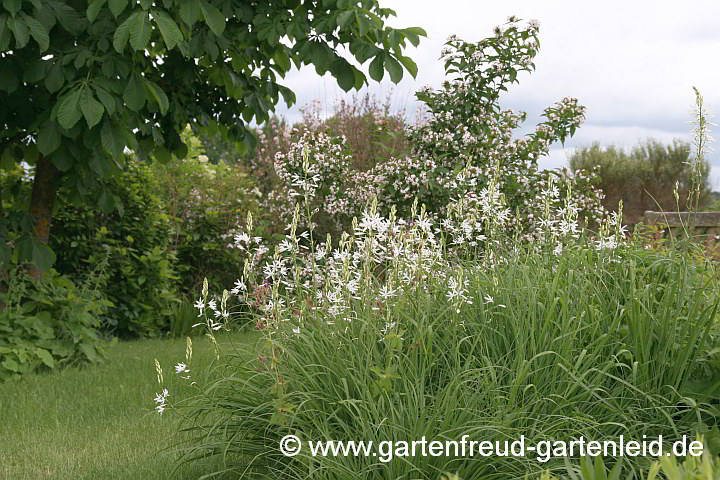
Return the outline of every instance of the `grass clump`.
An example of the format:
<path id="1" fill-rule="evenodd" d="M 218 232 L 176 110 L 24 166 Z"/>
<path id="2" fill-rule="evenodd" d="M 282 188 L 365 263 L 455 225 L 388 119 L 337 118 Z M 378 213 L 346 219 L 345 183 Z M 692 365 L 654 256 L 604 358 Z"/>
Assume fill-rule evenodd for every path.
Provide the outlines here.
<path id="1" fill-rule="evenodd" d="M 529 471 L 564 471 L 562 458 L 539 464 L 535 458 L 430 456 L 398 457 L 382 463 L 377 456 L 311 456 L 306 446 L 295 458 L 284 457 L 277 448 L 282 436 L 296 434 L 303 442 L 323 440 L 364 441 L 460 440 L 464 434 L 474 440 L 513 441 L 524 435 L 528 445 L 543 440 L 608 439 L 662 435 L 667 440 L 714 426 L 716 407 L 707 403 L 709 392 L 701 388 L 716 371 L 713 349 L 716 343 L 717 292 L 711 272 L 681 256 L 655 254 L 630 248 L 612 253 L 574 247 L 558 256 L 516 253 L 490 268 L 477 262 L 459 267 L 464 273 L 457 288 L 442 275 L 427 279 L 427 289 L 399 288 L 392 300 L 359 294 L 352 304 L 353 317 L 334 322 L 316 309 L 297 313 L 302 329 L 270 329 L 266 356 L 249 363 L 243 356 L 226 363 L 223 376 L 208 387 L 202 397 L 195 398 L 196 422 L 187 454 L 195 458 L 222 454 L 224 469 L 244 478 L 311 479 L 436 479 L 448 471 L 467 479 L 521 478 Z M 627 466 L 631 475 L 649 465 L 649 459 L 630 459 Z"/>

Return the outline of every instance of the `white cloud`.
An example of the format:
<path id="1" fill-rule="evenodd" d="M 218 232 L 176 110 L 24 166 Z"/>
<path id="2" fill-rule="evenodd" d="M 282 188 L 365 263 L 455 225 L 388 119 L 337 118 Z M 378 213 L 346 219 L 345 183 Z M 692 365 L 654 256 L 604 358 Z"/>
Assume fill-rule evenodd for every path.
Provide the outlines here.
<path id="1" fill-rule="evenodd" d="M 588 109 L 586 123 L 566 146 L 571 147 L 596 141 L 628 145 L 650 136 L 666 141 L 676 138 L 689 139 L 691 110 L 694 98 L 691 86 L 698 86 L 711 110 L 720 111 L 720 63 L 717 59 L 720 45 L 720 3 L 716 0 L 665 0 L 582 2 L 575 0 L 514 0 L 502 2 L 480 2 L 476 0 L 446 0 L 440 3 L 423 0 L 379 0 L 382 6 L 394 9 L 398 16 L 389 22 L 395 27 L 420 26 L 427 30 L 428 38 L 421 41 L 419 48 L 411 48 L 406 51 L 419 65 L 418 79 L 406 77 L 394 90 L 392 101 L 394 109 L 414 110 L 414 91 L 425 85 L 439 86 L 443 78 L 442 64 L 437 60 L 447 35 L 456 34 L 469 41 L 475 41 L 490 35 L 493 27 L 504 22 L 509 15 L 517 15 L 524 19 L 537 18 L 540 22 L 541 51 L 536 60 L 536 72 L 520 76 L 520 84 L 512 86 L 504 100 L 505 107 L 528 111 L 530 122 L 536 121 L 541 110 L 565 96 L 577 97 Z M 296 92 L 299 105 L 319 98 L 328 110 L 342 93 L 330 75 L 319 78 L 311 67 L 288 75 L 285 84 Z M 713 167 L 713 183 L 720 186 L 720 155 L 716 153 L 709 157 Z M 385 79 L 380 85 L 372 83 L 369 91 L 385 96 L 391 91 L 391 84 Z M 280 107 L 279 112 L 292 120 L 298 119 L 298 106 L 289 110 Z M 550 163 L 559 162 L 558 149 L 554 149 Z"/>

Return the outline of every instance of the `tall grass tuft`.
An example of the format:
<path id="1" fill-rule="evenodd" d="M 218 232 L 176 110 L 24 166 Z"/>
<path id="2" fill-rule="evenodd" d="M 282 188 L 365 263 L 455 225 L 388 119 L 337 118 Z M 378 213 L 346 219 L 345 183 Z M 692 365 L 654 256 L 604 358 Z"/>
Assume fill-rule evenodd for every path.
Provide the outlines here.
<path id="1" fill-rule="evenodd" d="M 278 449 L 280 438 L 291 433 L 307 440 L 373 441 L 456 440 L 467 434 L 473 440 L 512 441 L 524 435 L 529 444 L 543 440 L 606 439 L 663 435 L 668 440 L 712 426 L 717 411 L 700 392 L 716 370 L 711 349 L 715 346 L 718 299 L 706 271 L 683 256 L 664 256 L 632 248 L 611 257 L 601 250 L 567 250 L 559 256 L 515 253 L 493 268 L 464 267 L 469 302 L 457 309 L 448 297 L 448 287 L 439 281 L 426 291 L 408 289 L 397 302 L 356 300 L 351 321 L 328 325 L 322 316 L 305 311 L 301 333 L 276 337 L 266 356 L 249 361 L 240 354 L 223 363 L 219 378 L 191 402 L 194 411 L 186 453 L 188 459 L 221 455 L 227 473 L 244 478 L 303 479 L 438 479 L 447 471 L 466 479 L 522 478 L 527 472 L 564 472 L 563 459 L 540 463 L 535 458 L 416 456 L 380 462 L 377 457 L 311 457 L 306 447 L 294 458 L 283 457 Z M 635 458 L 626 463 L 631 476 L 649 465 L 649 460 Z"/>

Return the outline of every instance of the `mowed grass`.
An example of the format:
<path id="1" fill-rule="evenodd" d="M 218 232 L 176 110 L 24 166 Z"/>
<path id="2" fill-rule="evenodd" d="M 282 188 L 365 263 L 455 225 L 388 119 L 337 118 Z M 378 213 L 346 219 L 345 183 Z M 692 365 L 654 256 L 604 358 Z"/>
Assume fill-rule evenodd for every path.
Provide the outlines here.
<path id="1" fill-rule="evenodd" d="M 102 364 L 71 368 L 56 372 L 32 375 L 0 385 L 0 480 L 86 479 L 101 480 L 195 479 L 207 472 L 203 463 L 186 464 L 176 469 L 178 455 L 171 446 L 178 440 L 177 431 L 182 416 L 176 411 L 168 410 L 162 417 L 154 411 L 154 396 L 159 391 L 153 359 L 158 358 L 164 369 L 165 384 L 173 402 L 193 393 L 188 381 L 175 376 L 173 365 L 185 359 L 185 339 L 155 339 L 108 344 L 108 360 Z M 200 372 L 214 360 L 214 349 L 209 339 L 198 337 L 193 340 L 192 373 Z M 259 337 L 256 332 L 243 332 L 217 337 L 220 344 L 231 342 L 233 346 L 253 348 Z"/>

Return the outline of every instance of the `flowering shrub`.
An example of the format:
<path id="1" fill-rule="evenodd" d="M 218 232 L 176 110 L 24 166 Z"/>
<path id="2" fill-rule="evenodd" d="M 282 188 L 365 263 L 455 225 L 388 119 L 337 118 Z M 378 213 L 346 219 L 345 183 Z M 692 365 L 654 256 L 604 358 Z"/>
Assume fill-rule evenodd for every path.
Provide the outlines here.
<path id="1" fill-rule="evenodd" d="M 322 184 L 303 189 L 303 196 L 318 210 L 315 221 L 322 232 L 340 233 L 342 227 L 350 226 L 346 221 L 359 210 L 356 206 L 349 204 L 348 190 L 353 188 L 349 175 L 356 171 L 365 171 L 390 159 L 394 155 L 407 153 L 408 149 L 403 112 L 391 113 L 389 103 L 382 104 L 370 95 L 360 98 L 356 97 L 349 101 L 339 100 L 329 118 L 324 119 L 318 100 L 301 108 L 302 120 L 291 127 L 281 120 L 273 119 L 257 131 L 258 147 L 254 155 L 247 159 L 252 174 L 264 193 L 264 208 L 268 214 L 260 218 L 272 233 L 281 233 L 292 218 L 300 185 L 306 174 L 303 170 L 303 155 L 307 154 L 313 172 L 306 181 L 320 178 Z"/>
<path id="2" fill-rule="evenodd" d="M 538 24 L 532 21 L 525 26 L 512 16 L 506 25 L 497 28 L 494 36 L 473 44 L 450 36 L 443 52 L 446 73 L 453 78 L 445 82 L 441 90 L 423 89 L 417 95 L 429 109 L 428 123 L 407 129 L 411 150 L 408 156 L 377 162 L 369 169 L 356 168 L 349 171 L 354 150 L 348 156 L 346 137 L 332 138 L 317 130 L 321 122 L 312 115 L 301 138 L 288 154 L 278 152 L 274 162 L 283 187 L 269 195 L 278 207 L 290 195 L 296 195 L 301 176 L 300 165 L 304 145 L 313 144 L 310 158 L 320 157 L 322 166 L 307 178 L 322 178 L 323 185 L 304 190 L 302 194 L 317 194 L 316 204 L 330 208 L 323 213 L 350 218 L 359 214 L 373 198 L 377 198 L 379 211 L 386 216 L 393 207 L 399 216 L 407 216 L 415 199 L 425 205 L 431 218 L 437 219 L 447 206 L 475 202 L 493 182 L 503 200 L 501 227 L 517 230 L 525 240 L 533 239 L 543 204 L 537 200 L 556 184 L 559 194 L 552 197 L 550 207 L 553 211 L 564 208 L 568 194 L 581 223 L 598 225 L 606 213 L 601 203 L 603 196 L 598 188 L 595 171 L 579 171 L 574 174 L 542 171 L 537 166 L 538 159 L 547 154 L 551 144 L 571 136 L 584 119 L 584 109 L 575 99 L 567 98 L 544 110 L 545 121 L 539 124 L 534 132 L 522 138 L 514 138 L 513 134 L 527 114 L 501 109 L 498 95 L 518 80 L 518 73 L 534 69 L 532 61 L 538 50 Z M 286 221 L 293 212 L 292 202 L 285 202 L 282 216 Z M 486 236 L 481 227 L 477 235 Z"/>
<path id="3" fill-rule="evenodd" d="M 537 198 L 548 183 L 549 173 L 538 170 L 537 160 L 548 153 L 551 144 L 571 136 L 584 119 L 585 108 L 578 105 L 576 99 L 566 98 L 542 113 L 546 120 L 537 126 L 534 132 L 522 138 L 513 138 L 513 132 L 525 120 L 526 113 L 500 109 L 499 94 L 518 81 L 518 73 L 534 69 L 533 59 L 538 51 L 538 24 L 532 21 L 524 27 L 512 16 L 506 25 L 496 28 L 495 36 L 471 44 L 451 35 L 442 54 L 447 74 L 454 76 L 445 82 L 441 90 L 423 89 L 416 95 L 429 109 L 429 121 L 425 124 L 410 129 L 412 157 L 380 166 L 366 176 L 360 175 L 354 180 L 365 190 L 375 184 L 374 194 L 387 206 L 395 205 L 399 212 L 406 212 L 415 198 L 427 205 L 429 211 L 436 212 L 458 197 L 475 195 L 493 179 L 498 184 L 512 215 L 509 223 L 521 222 L 522 229 L 528 231 L 537 212 Z M 578 204 L 582 204 L 584 214 L 596 221 L 604 215 L 598 201 L 601 196 L 590 184 L 581 189 L 575 188 Z M 572 184 L 574 179 L 566 175 L 563 180 Z"/>

